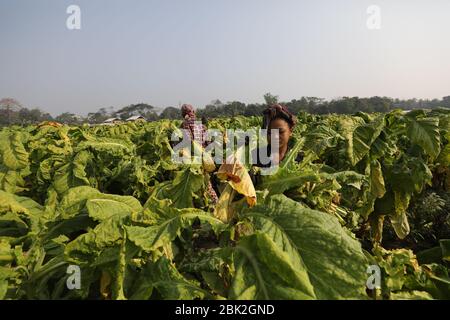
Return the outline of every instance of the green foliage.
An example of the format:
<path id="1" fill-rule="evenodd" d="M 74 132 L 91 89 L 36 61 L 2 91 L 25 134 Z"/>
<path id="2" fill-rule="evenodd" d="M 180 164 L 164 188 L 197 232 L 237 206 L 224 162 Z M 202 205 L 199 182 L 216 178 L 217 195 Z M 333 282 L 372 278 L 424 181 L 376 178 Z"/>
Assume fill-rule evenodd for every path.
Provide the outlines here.
<path id="1" fill-rule="evenodd" d="M 236 269 L 237 274 L 241 268 L 261 268 L 260 273 L 264 275 L 264 279 L 247 279 L 248 271 L 241 271 L 242 280 L 236 276 L 234 285 L 239 293 L 235 297 L 244 298 L 278 298 L 285 299 L 306 298 L 333 299 L 360 298 L 365 295 L 364 291 L 367 261 L 362 251 L 360 243 L 349 235 L 341 226 L 336 218 L 323 212 L 306 209 L 282 195 L 269 197 L 264 203 L 243 212 L 243 217 L 251 220 L 257 236 L 250 236 L 250 240 L 244 240 L 244 251 L 242 259 L 248 259 L 250 263 L 244 263 L 238 259 Z M 270 291 L 273 296 L 264 296 Z M 298 295 L 291 295 L 296 291 Z M 246 283 L 245 288 L 241 282 Z M 252 264 L 252 260 L 258 261 Z M 333 286 L 328 285 L 333 282 Z"/>
<path id="2" fill-rule="evenodd" d="M 27 127 L 6 127 L 0 130 L 0 299 L 368 299 L 449 299 L 449 238 L 450 222 L 449 116 L 445 108 L 431 111 L 416 111 L 406 114 L 396 111 L 385 114 L 359 113 L 353 116 L 322 116 L 298 113 L 299 124 L 295 127 L 293 147 L 273 175 L 258 176 L 258 169 L 252 168 L 251 173 L 256 175 L 257 204 L 251 208 L 244 199 L 230 199 L 222 209 L 230 211 L 228 224 L 213 216 L 214 207 L 207 195 L 208 182 L 217 180 L 214 173 L 208 173 L 202 164 L 180 164 L 172 162 L 173 142 L 169 139 L 181 122 L 165 120 L 145 123 L 129 123 L 111 126 L 74 126 L 45 124 Z M 259 128 L 262 122 L 261 116 L 210 119 L 209 127 L 221 130 Z M 382 289 L 366 292 L 367 267 L 373 264 L 380 266 L 382 273 Z M 81 268 L 81 289 L 70 290 L 67 286 L 69 264 Z M 343 112 L 355 105 L 366 106 L 363 102 L 348 97 L 343 104 L 334 102 Z M 315 108 L 322 102 L 309 98 L 291 103 Z M 153 112 L 147 105 L 121 110 L 125 113 L 136 109 Z M 386 106 L 381 98 L 372 100 L 381 110 Z M 240 103 L 233 103 L 229 111 L 237 113 Z M 209 109 L 219 111 L 220 100 Z"/>

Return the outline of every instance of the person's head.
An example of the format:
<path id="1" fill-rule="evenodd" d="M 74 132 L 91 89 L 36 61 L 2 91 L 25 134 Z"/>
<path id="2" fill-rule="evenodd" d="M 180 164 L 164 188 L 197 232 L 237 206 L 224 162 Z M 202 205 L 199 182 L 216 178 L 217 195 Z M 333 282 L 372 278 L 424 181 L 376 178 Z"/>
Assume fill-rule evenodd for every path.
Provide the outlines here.
<path id="1" fill-rule="evenodd" d="M 270 140 L 270 133 L 273 128 L 279 130 L 279 148 L 281 149 L 287 147 L 289 140 L 292 135 L 292 131 L 296 123 L 296 119 L 294 115 L 284 106 L 277 104 L 268 107 L 264 112 L 264 119 L 263 128 L 268 129 L 268 136 Z"/>
<path id="2" fill-rule="evenodd" d="M 195 117 L 195 112 L 193 106 L 189 104 L 183 104 L 181 108 L 182 116 L 184 118 L 191 117 Z"/>

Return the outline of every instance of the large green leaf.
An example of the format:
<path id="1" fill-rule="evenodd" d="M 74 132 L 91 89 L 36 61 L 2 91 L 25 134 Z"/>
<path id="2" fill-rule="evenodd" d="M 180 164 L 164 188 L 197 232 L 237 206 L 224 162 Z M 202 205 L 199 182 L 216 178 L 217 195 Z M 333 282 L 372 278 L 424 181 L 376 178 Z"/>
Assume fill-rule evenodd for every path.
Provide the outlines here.
<path id="1" fill-rule="evenodd" d="M 347 150 L 352 166 L 356 165 L 360 161 L 369 153 L 371 146 L 381 133 L 384 128 L 385 124 L 385 120 L 384 115 L 381 115 L 369 123 L 364 124 L 357 127 L 352 133 L 347 136 Z"/>
<path id="2" fill-rule="evenodd" d="M 30 173 L 28 168 L 16 171 L 17 170 L 10 170 L 4 166 L 0 165 L 0 190 L 3 190 L 7 192 L 16 194 L 28 190 L 26 183 L 24 179 Z"/>
<path id="3" fill-rule="evenodd" d="M 191 300 L 199 298 L 211 298 L 212 296 L 206 291 L 200 288 L 199 284 L 193 281 L 186 279 L 183 275 L 179 273 L 176 267 L 165 257 L 161 257 L 157 262 L 153 263 L 150 262 L 145 265 L 137 281 L 137 285 L 130 299 L 148 299 L 151 295 L 154 288 L 158 291 L 162 299 L 175 300 Z"/>
<path id="4" fill-rule="evenodd" d="M 276 244 L 268 235 L 259 232 L 254 235 L 248 237 L 241 240 L 238 247 L 236 247 L 235 266 L 236 270 L 231 289 L 229 298 L 234 299 L 296 299 L 300 300 L 316 298 L 307 270 L 297 252 L 288 244 L 288 252 L 282 247 Z"/>
<path id="5" fill-rule="evenodd" d="M 410 228 L 408 220 L 406 213 L 407 208 L 408 208 L 411 196 L 408 194 L 400 192 L 394 192 L 395 213 L 391 214 L 390 217 L 391 223 L 397 235 L 400 239 L 404 239 L 410 232 Z"/>
<path id="6" fill-rule="evenodd" d="M 155 197 L 159 199 L 168 199 L 172 200 L 173 206 L 177 208 L 189 208 L 194 206 L 192 201 L 196 198 L 199 198 L 199 192 L 204 185 L 204 176 L 199 164 L 187 167 L 182 170 L 177 172 L 173 181 L 171 182 L 163 183 L 155 187 L 155 189 L 151 197 Z"/>
<path id="7" fill-rule="evenodd" d="M 335 147 L 337 143 L 338 139 L 342 139 L 342 137 L 334 130 L 328 126 L 324 125 L 319 125 L 319 126 L 310 130 L 306 133 L 305 138 L 305 150 L 312 150 L 316 155 L 320 156 L 329 148 Z"/>
<path id="8" fill-rule="evenodd" d="M 39 222 L 40 218 L 44 213 L 44 208 L 39 204 L 30 198 L 17 196 L 0 190 L 0 219 L 5 222 L 9 221 L 13 223 L 18 227 L 22 226 L 23 228 L 27 225 L 35 231 L 38 231 L 40 227 L 40 223 Z M 24 222 L 29 220 L 29 223 Z M 0 230 L 0 235 L 3 230 Z"/>
<path id="9" fill-rule="evenodd" d="M 371 192 L 375 197 L 380 198 L 386 193 L 385 183 L 381 165 L 379 161 L 377 160 L 371 162 L 370 169 L 370 174 Z"/>
<path id="10" fill-rule="evenodd" d="M 103 152 L 111 154 L 120 156 L 126 154 L 132 154 L 134 151 L 134 145 L 127 140 L 126 136 L 120 139 L 116 138 L 95 137 L 87 136 L 88 140 L 82 142 L 77 146 L 76 151 L 87 150 L 94 150 L 98 152 Z"/>
<path id="11" fill-rule="evenodd" d="M 70 188 L 64 196 L 59 204 L 58 209 L 65 220 L 81 213 L 86 207 L 89 216 L 96 220 L 104 220 L 116 214 L 124 215 L 128 215 L 142 211 L 142 206 L 138 200 L 131 196 L 124 196 L 102 193 L 94 188 L 86 186 L 79 186 L 81 187 Z"/>
<path id="12" fill-rule="evenodd" d="M 112 216 L 118 215 L 119 216 L 128 216 L 137 211 L 136 211 L 126 203 L 115 200 L 107 199 L 89 199 L 86 203 L 86 207 L 88 211 L 90 217 L 96 220 L 101 221 L 106 219 Z"/>
<path id="13" fill-rule="evenodd" d="M 290 189 L 301 186 L 307 182 L 319 182 L 320 180 L 318 175 L 312 170 L 308 168 L 300 168 L 295 160 L 305 140 L 301 139 L 295 145 L 288 153 L 279 166 L 273 174 L 265 175 L 261 176 L 261 183 L 256 187 L 259 189 L 267 189 L 270 194 L 278 194 Z M 316 156 L 311 153 L 307 155 L 312 159 Z"/>
<path id="14" fill-rule="evenodd" d="M 283 195 L 276 195 L 268 198 L 266 202 L 244 212 L 242 216 L 252 220 L 255 230 L 268 236 L 278 248 L 293 260 L 293 265 L 298 267 L 304 265 L 310 281 L 313 286 L 316 297 L 320 299 L 335 299 L 360 298 L 364 296 L 367 262 L 359 242 L 343 229 L 337 219 L 329 214 L 304 208 L 292 200 Z M 235 283 L 240 283 L 243 279 L 235 278 Z M 265 261 L 271 261 L 268 256 Z M 240 277 L 246 277 L 243 273 Z"/>
<path id="15" fill-rule="evenodd" d="M 179 267 L 179 270 L 187 272 L 204 272 L 202 271 L 211 272 L 213 271 L 218 272 L 232 264 L 232 260 L 233 252 L 234 248 L 226 246 L 227 247 L 220 247 L 209 249 L 198 250 L 194 250 L 191 254 L 185 256 L 185 258 L 182 263 Z"/>
<path id="16" fill-rule="evenodd" d="M 91 157 L 88 152 L 84 151 L 79 153 L 74 156 L 72 161 L 70 161 L 58 168 L 55 172 L 54 178 L 53 185 L 56 191 L 61 195 L 66 192 L 71 188 L 86 185 L 90 185 L 85 169 Z"/>
<path id="17" fill-rule="evenodd" d="M 27 190 L 24 178 L 30 174 L 29 161 L 29 154 L 25 148 L 24 144 L 26 141 L 25 135 L 21 132 L 0 132 L 0 189 L 10 193 L 19 193 Z"/>
<path id="18" fill-rule="evenodd" d="M 23 169 L 27 167 L 29 163 L 28 159 L 29 155 L 25 148 L 23 144 L 24 140 L 25 140 L 21 132 L 17 132 L 13 133 L 2 133 L 0 136 L 0 152 L 3 164 L 8 168 L 12 170 L 18 170 Z"/>
<path id="19" fill-rule="evenodd" d="M 79 236 L 74 240 L 68 243 L 65 250 L 65 254 L 69 260 L 81 264 L 92 263 L 97 256 L 106 248 L 120 245 L 123 241 L 124 230 L 123 229 L 123 219 L 119 216 L 113 216 L 98 224 L 95 228 Z"/>
<path id="20" fill-rule="evenodd" d="M 209 223 L 217 232 L 226 226 L 220 220 L 209 215 L 199 210 L 193 209 L 186 209 L 175 215 L 174 216 L 162 221 L 158 224 L 153 226 L 145 227 L 131 226 L 125 227 L 128 238 L 136 245 L 146 251 L 153 251 L 168 244 L 180 235 L 181 230 L 191 225 L 197 219 L 202 222 Z"/>
<path id="21" fill-rule="evenodd" d="M 376 200 L 383 197 L 386 193 L 386 187 L 381 165 L 378 160 L 373 160 L 367 165 L 366 170 L 366 174 L 369 175 L 369 181 L 367 191 L 364 195 L 363 199 L 364 201 L 362 206 L 356 210 L 366 220 L 374 210 Z"/>
<path id="22" fill-rule="evenodd" d="M 427 154 L 431 156 L 434 159 L 439 155 L 440 151 L 440 143 L 439 122 L 439 118 L 422 118 L 416 119 L 410 117 L 408 123 L 407 132 L 408 136 L 412 143 L 421 146 Z"/>

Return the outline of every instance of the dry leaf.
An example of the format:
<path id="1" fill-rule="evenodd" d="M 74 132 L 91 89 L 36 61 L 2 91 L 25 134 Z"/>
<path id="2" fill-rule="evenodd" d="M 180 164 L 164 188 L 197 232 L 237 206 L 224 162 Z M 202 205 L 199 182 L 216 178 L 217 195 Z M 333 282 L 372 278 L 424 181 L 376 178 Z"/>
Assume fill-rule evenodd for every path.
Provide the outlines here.
<path id="1" fill-rule="evenodd" d="M 222 164 L 218 171 L 217 176 L 222 180 L 226 180 L 230 182 L 231 187 L 239 193 L 245 196 L 248 204 L 251 207 L 255 205 L 257 200 L 256 197 L 256 191 L 254 187 L 253 183 L 245 167 L 235 159 L 230 164 L 228 160 L 227 163 Z"/>
<path id="2" fill-rule="evenodd" d="M 51 121 L 43 121 L 45 122 L 41 122 L 38 126 L 39 128 L 45 126 L 59 127 L 63 126 L 63 125 L 57 122 Z"/>
<path id="3" fill-rule="evenodd" d="M 232 206 L 232 202 L 234 197 L 235 191 L 228 182 L 225 188 L 221 194 L 217 204 L 216 205 L 214 211 L 214 216 L 219 219 L 223 222 L 226 223 L 230 222 L 234 215 L 234 211 Z"/>

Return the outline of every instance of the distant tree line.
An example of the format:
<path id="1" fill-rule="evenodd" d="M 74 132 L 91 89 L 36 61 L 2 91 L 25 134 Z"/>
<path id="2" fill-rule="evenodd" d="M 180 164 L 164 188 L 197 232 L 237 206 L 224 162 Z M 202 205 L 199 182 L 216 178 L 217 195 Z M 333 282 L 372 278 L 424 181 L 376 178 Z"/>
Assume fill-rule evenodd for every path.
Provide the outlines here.
<path id="1" fill-rule="evenodd" d="M 68 124 L 76 124 L 89 123 L 96 124 L 101 123 L 110 118 L 117 118 L 125 120 L 132 116 L 142 116 L 149 121 L 155 121 L 161 119 L 181 119 L 180 108 L 171 106 L 164 109 L 160 112 L 154 106 L 144 103 L 132 104 L 115 111 L 113 107 L 101 108 L 96 112 L 92 112 L 84 117 L 69 112 L 65 112 L 55 117 L 37 108 L 27 108 L 21 105 L 17 100 L 10 98 L 0 99 L 0 126 L 16 124 L 25 125 L 47 121 L 55 121 Z M 431 109 L 441 107 L 450 108 L 450 95 L 440 99 L 413 99 L 403 100 L 377 96 L 369 98 L 345 97 L 328 101 L 324 99 L 315 97 L 304 97 L 286 102 L 280 102 L 288 107 L 292 113 L 306 112 L 316 114 L 327 114 L 331 113 L 342 114 L 352 114 L 359 111 L 366 112 L 388 112 L 395 109 L 411 110 L 416 109 Z M 237 101 L 233 101 L 224 103 L 217 99 L 208 104 L 203 108 L 198 108 L 196 114 L 200 117 L 212 118 L 219 117 L 231 117 L 240 115 L 247 116 L 256 116 L 261 115 L 266 106 L 279 102 L 278 96 L 267 93 L 264 97 L 264 103 L 253 103 L 247 104 Z"/>
<path id="2" fill-rule="evenodd" d="M 395 109 L 409 110 L 418 109 L 431 109 L 441 107 L 450 108 L 450 96 L 446 96 L 442 100 L 436 99 L 431 100 L 417 99 L 402 100 L 385 97 L 372 97 L 368 98 L 350 97 L 345 97 L 328 101 L 324 99 L 315 97 L 304 97 L 286 102 L 279 102 L 286 106 L 292 112 L 296 114 L 303 111 L 314 114 L 328 114 L 332 113 L 341 114 L 352 114 L 360 111 L 369 113 L 376 112 L 388 112 Z M 208 118 L 219 117 L 227 117 L 239 115 L 250 116 L 261 115 L 268 104 L 278 103 L 278 97 L 269 93 L 264 96 L 265 104 L 247 104 L 237 101 L 223 103 L 219 100 L 214 100 L 203 108 L 198 110 L 197 114 Z"/>
<path id="3" fill-rule="evenodd" d="M 10 98 L 5 98 L 0 100 L 0 126 L 3 126 L 11 124 L 18 124 L 25 125 L 53 119 L 49 113 L 43 112 L 37 108 L 33 108 L 29 109 L 22 106 L 17 100 Z"/>
<path id="4" fill-rule="evenodd" d="M 21 103 L 14 99 L 10 98 L 5 98 L 0 100 L 0 126 L 13 125 L 25 125 L 43 122 L 44 121 L 54 121 L 67 124 L 78 124 L 89 123 L 96 124 L 101 123 L 110 118 L 117 118 L 123 120 L 125 120 L 132 116 L 143 116 L 149 121 L 159 120 L 160 116 L 155 112 L 155 108 L 153 106 L 143 103 L 135 104 L 124 107 L 115 112 L 113 107 L 105 108 L 101 108 L 96 112 L 90 113 L 85 117 L 68 112 L 61 113 L 59 116 L 53 117 L 48 113 L 42 111 L 38 108 L 29 109 L 21 105 Z M 176 109 L 178 114 L 180 109 Z"/>

